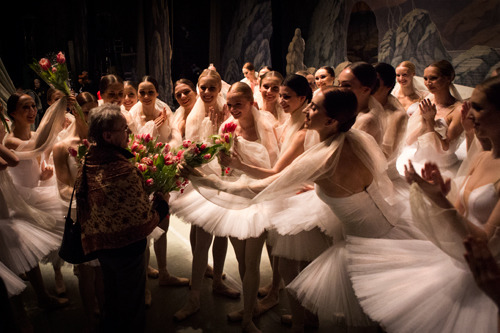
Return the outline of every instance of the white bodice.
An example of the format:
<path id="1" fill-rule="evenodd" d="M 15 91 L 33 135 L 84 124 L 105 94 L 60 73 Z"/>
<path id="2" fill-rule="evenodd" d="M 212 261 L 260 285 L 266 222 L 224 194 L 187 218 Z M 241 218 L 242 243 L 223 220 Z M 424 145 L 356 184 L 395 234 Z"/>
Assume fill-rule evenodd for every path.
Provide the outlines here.
<path id="1" fill-rule="evenodd" d="M 466 208 L 466 213 L 465 215 L 470 221 L 478 226 L 482 227 L 487 221 L 498 201 L 499 197 L 494 184 L 490 183 L 476 188 L 471 191 L 469 195 L 467 204 L 465 204 L 464 199 L 464 194 L 465 186 L 466 182 L 461 190 L 460 195 L 462 202 Z"/>

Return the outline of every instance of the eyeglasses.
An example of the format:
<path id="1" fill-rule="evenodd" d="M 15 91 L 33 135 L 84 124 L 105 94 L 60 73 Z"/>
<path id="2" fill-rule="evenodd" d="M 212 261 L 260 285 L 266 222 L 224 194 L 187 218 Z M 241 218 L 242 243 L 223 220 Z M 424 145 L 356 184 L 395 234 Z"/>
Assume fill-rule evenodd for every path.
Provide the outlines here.
<path id="1" fill-rule="evenodd" d="M 128 124 L 124 129 L 119 129 L 111 130 L 111 132 L 119 132 L 123 131 L 127 133 L 131 133 L 131 131 L 129 127 L 128 128 Z"/>

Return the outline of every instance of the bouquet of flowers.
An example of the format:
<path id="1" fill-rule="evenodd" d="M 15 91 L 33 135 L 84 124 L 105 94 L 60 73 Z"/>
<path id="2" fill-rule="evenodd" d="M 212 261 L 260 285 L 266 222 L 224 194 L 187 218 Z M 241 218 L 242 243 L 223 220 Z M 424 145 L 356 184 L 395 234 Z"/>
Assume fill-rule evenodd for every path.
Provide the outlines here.
<path id="1" fill-rule="evenodd" d="M 28 66 L 36 73 L 50 86 L 52 86 L 56 89 L 62 91 L 65 95 L 70 96 L 71 92 L 67 82 L 68 80 L 68 71 L 66 63 L 65 55 L 60 51 L 51 62 L 48 58 L 43 58 L 38 61 L 34 59 L 32 64 Z M 75 102 L 75 106 L 81 118 L 85 121 L 85 119 L 81 107 Z"/>
<path id="2" fill-rule="evenodd" d="M 198 167 L 211 161 L 217 154 L 222 147 L 222 144 L 209 145 L 205 143 L 193 142 L 189 140 L 184 140 L 182 145 L 174 151 L 177 157 L 181 159 L 186 164 L 194 168 Z"/>
<path id="3" fill-rule="evenodd" d="M 233 122 L 229 122 L 224 125 L 221 135 L 215 135 L 211 136 L 212 139 L 215 145 L 220 145 L 221 147 L 218 151 L 230 155 L 230 151 L 234 144 L 235 135 L 234 133 L 237 127 L 237 124 Z M 221 164 L 221 175 L 229 174 L 230 170 L 230 167 L 225 167 Z"/>
<path id="4" fill-rule="evenodd" d="M 149 133 L 144 135 L 131 135 L 131 139 L 128 148 L 135 156 L 132 161 L 145 178 L 148 193 L 160 192 L 165 193 L 173 191 L 182 191 L 189 182 L 179 175 L 177 166 L 181 161 L 179 154 L 173 154 L 170 150 L 169 145 L 152 138 Z"/>

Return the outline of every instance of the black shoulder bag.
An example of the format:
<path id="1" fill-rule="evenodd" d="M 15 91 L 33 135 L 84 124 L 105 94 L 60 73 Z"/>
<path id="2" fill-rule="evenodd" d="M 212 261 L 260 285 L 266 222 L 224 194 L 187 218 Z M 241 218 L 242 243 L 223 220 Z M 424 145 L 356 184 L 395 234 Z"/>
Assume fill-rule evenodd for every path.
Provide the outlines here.
<path id="1" fill-rule="evenodd" d="M 75 223 L 71 217 L 71 209 L 76 187 L 74 187 L 71 197 L 69 206 L 65 222 L 65 227 L 61 246 L 59 251 L 59 255 L 63 260 L 72 264 L 79 264 L 90 261 L 97 258 L 96 253 L 84 254 L 81 238 L 81 226 L 77 219 Z M 84 161 L 82 177 L 82 185 L 86 187 L 87 183 L 86 176 L 86 158 Z"/>

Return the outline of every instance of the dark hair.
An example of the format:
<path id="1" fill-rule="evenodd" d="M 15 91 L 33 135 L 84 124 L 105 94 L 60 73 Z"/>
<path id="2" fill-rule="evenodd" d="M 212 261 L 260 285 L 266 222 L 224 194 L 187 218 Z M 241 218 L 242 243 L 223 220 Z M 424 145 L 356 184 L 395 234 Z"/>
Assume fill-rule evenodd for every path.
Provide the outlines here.
<path id="1" fill-rule="evenodd" d="M 138 89 L 138 82 L 134 81 L 126 80 L 128 81 L 124 81 L 124 86 L 128 85 L 134 88 L 137 93 Z"/>
<path id="2" fill-rule="evenodd" d="M 390 87 L 391 89 L 389 92 L 394 88 L 396 81 L 396 73 L 394 67 L 389 64 L 381 62 L 382 63 L 377 63 L 374 67 L 379 76 L 383 83 L 385 87 Z"/>
<path id="3" fill-rule="evenodd" d="M 280 85 L 283 81 L 283 77 L 279 72 L 275 71 L 271 71 L 264 73 L 260 78 L 260 86 L 262 86 L 262 81 L 266 78 L 271 77 L 275 77 L 279 79 L 280 83 Z"/>
<path id="4" fill-rule="evenodd" d="M 378 84 L 379 84 L 376 70 L 373 66 L 365 62 L 356 62 L 347 66 L 346 68 L 350 68 L 351 71 L 356 78 L 360 81 L 361 85 L 367 87 L 371 89 L 371 95 L 378 89 Z"/>
<path id="5" fill-rule="evenodd" d="M 323 106 L 326 110 L 327 116 L 338 121 L 339 125 L 338 131 L 342 132 L 347 132 L 355 124 L 357 113 L 357 106 L 358 104 L 356 96 L 351 90 L 342 90 L 335 87 L 326 87 L 321 89 L 324 96 Z"/>
<path id="6" fill-rule="evenodd" d="M 88 135 L 89 141 L 93 142 L 99 145 L 102 144 L 107 144 L 103 138 L 103 133 L 106 131 L 110 131 L 114 129 L 114 125 L 118 119 L 122 118 L 124 119 L 119 106 L 111 104 L 104 104 L 100 106 L 92 109 L 89 114 L 89 126 Z"/>
<path id="7" fill-rule="evenodd" d="M 440 60 L 429 65 L 429 67 L 434 67 L 438 69 L 440 75 L 441 75 L 450 79 L 450 81 L 453 81 L 455 77 L 455 71 L 452 65 L 449 61 L 445 60 Z"/>
<path id="8" fill-rule="evenodd" d="M 142 83 L 147 82 L 152 83 L 155 88 L 156 92 L 159 93 L 159 85 L 156 79 L 151 76 L 147 75 L 145 77 L 144 75 L 140 83 Z"/>
<path id="9" fill-rule="evenodd" d="M 306 102 L 310 102 L 312 98 L 312 91 L 306 78 L 300 75 L 295 74 L 291 74 L 285 79 L 281 85 L 287 87 L 291 89 L 299 96 L 305 96 L 306 98 Z"/>
<path id="10" fill-rule="evenodd" d="M 253 92 L 250 86 L 243 82 L 239 81 L 230 86 L 230 87 L 228 91 L 228 95 L 230 92 L 237 93 L 241 93 L 246 99 L 252 103 L 254 102 Z"/>
<path id="11" fill-rule="evenodd" d="M 300 70 L 298 71 L 294 74 L 300 75 L 306 77 L 307 77 L 307 75 L 311 74 L 305 70 Z"/>
<path id="12" fill-rule="evenodd" d="M 52 100 L 54 94 L 60 90 L 58 90 L 52 87 L 50 87 L 47 91 L 47 96 L 46 94 L 47 99 L 47 103 L 50 103 Z"/>
<path id="13" fill-rule="evenodd" d="M 246 62 L 243 66 L 243 68 L 247 69 L 251 71 L 255 71 L 255 69 L 254 65 L 250 62 Z"/>
<path id="14" fill-rule="evenodd" d="M 485 94 L 488 101 L 490 103 L 494 106 L 497 111 L 500 111 L 500 76 L 494 76 L 496 77 L 491 77 L 487 79 L 480 84 L 475 87 Z"/>
<path id="15" fill-rule="evenodd" d="M 82 92 L 76 96 L 76 100 L 79 105 L 82 106 L 88 103 L 92 102 L 97 103 L 97 100 L 95 96 L 88 92 Z"/>
<path id="16" fill-rule="evenodd" d="M 273 70 L 270 66 L 266 65 L 262 66 L 259 70 L 259 72 L 264 69 L 267 69 L 269 71 L 273 71 Z"/>
<path id="17" fill-rule="evenodd" d="M 111 74 L 103 76 L 102 76 L 99 83 L 99 90 L 101 93 L 102 95 L 107 90 L 109 86 L 115 83 L 122 83 L 123 85 L 123 80 L 118 76 L 116 75 Z"/>
<path id="18" fill-rule="evenodd" d="M 188 85 L 192 91 L 194 91 L 196 94 L 196 88 L 192 81 L 188 79 L 184 78 L 180 78 L 182 79 L 177 80 L 174 85 L 174 92 L 175 90 L 175 89 L 178 85 L 183 84 Z"/>
<path id="19" fill-rule="evenodd" d="M 17 92 L 13 94 L 12 94 L 7 101 L 7 115 L 14 121 L 12 114 L 16 111 L 19 101 L 22 96 L 26 95 L 28 94 L 22 93 Z"/>
<path id="20" fill-rule="evenodd" d="M 334 78 L 335 78 L 335 72 L 333 68 L 329 66 L 323 66 L 318 69 L 318 70 L 322 69 L 326 70 L 328 74 Z"/>

